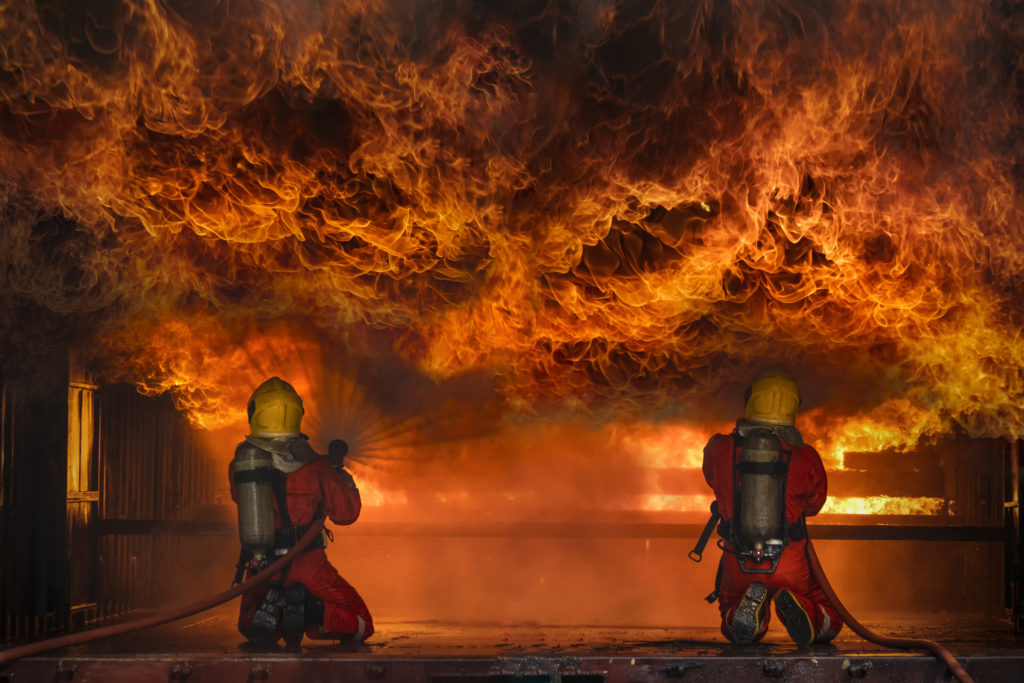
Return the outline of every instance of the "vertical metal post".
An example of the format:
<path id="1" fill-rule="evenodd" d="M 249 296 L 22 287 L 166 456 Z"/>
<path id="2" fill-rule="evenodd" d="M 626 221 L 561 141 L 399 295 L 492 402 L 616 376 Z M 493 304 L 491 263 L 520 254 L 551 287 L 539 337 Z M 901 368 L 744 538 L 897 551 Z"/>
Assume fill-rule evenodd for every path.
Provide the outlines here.
<path id="1" fill-rule="evenodd" d="M 1022 464 L 1023 450 L 1019 439 L 1008 444 L 1005 450 L 1006 456 L 1004 460 L 1004 512 L 1005 534 L 1005 569 L 1006 605 L 1009 611 L 1014 633 L 1021 633 L 1024 629 L 1024 528 L 1022 528 L 1021 510 L 1022 490 L 1024 483 L 1024 468 Z"/>

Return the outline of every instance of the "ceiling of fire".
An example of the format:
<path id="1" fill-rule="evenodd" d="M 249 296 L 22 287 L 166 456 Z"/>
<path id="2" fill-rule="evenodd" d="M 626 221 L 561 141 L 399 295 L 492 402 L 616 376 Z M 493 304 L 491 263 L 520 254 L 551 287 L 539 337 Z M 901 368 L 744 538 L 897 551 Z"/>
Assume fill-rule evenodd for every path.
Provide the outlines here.
<path id="1" fill-rule="evenodd" d="M 496 418 L 561 414 L 605 418 L 732 420 L 750 375 L 768 362 L 788 365 L 804 388 L 804 410 L 898 425 L 899 441 L 961 428 L 973 436 L 1020 436 L 1024 430 L 1024 298 L 1024 22 L 1009 3 L 890 1 L 677 2 L 629 0 L 490 2 L 243 0 L 238 2 L 17 0 L 0 6 L 0 345 L 5 373 L 56 343 L 74 341 L 104 379 L 131 381 L 150 394 L 170 391 L 197 424 L 214 428 L 234 418 L 251 390 L 282 357 L 360 374 L 365 400 L 385 403 L 406 388 L 433 408 L 453 403 Z"/>

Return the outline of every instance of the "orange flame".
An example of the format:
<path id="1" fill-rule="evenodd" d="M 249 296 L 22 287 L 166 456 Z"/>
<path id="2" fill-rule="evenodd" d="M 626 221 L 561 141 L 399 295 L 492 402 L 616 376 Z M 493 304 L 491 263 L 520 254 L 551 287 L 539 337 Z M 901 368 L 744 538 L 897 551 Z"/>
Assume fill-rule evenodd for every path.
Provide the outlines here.
<path id="1" fill-rule="evenodd" d="M 941 512 L 945 504 L 944 499 L 929 497 L 891 497 L 882 495 L 866 497 L 829 498 L 822 510 L 822 514 L 874 514 L 897 515 L 933 515 Z"/>
<path id="2" fill-rule="evenodd" d="M 115 377 L 132 379 L 146 392 L 172 391 L 198 425 L 227 425 L 273 357 L 307 358 L 312 338 L 341 355 L 365 351 L 352 338 L 383 329 L 382 355 L 408 364 L 441 388 L 475 373 L 497 378 L 485 414 L 590 416 L 617 424 L 670 419 L 702 427 L 729 422 L 749 376 L 765 363 L 788 362 L 804 388 L 808 436 L 837 469 L 846 451 L 907 447 L 960 425 L 972 436 L 1024 437 L 1024 344 L 1021 340 L 1024 207 L 1020 178 L 1021 24 L 980 3 L 824 3 L 795 9 L 757 3 L 656 4 L 653 10 L 603 0 L 526 12 L 512 3 L 453 17 L 441 6 L 388 2 L 162 3 L 136 0 L 99 7 L 17 4 L 0 9 L 0 223 L 4 241 L 0 329 L 11 348 L 26 349 L 45 336 L 31 310 L 51 315 Z M 681 450 L 656 454 L 646 441 L 661 435 L 628 438 L 637 458 L 653 467 L 694 467 L 696 436 Z M 293 369 L 309 391 L 318 391 L 317 369 Z"/>

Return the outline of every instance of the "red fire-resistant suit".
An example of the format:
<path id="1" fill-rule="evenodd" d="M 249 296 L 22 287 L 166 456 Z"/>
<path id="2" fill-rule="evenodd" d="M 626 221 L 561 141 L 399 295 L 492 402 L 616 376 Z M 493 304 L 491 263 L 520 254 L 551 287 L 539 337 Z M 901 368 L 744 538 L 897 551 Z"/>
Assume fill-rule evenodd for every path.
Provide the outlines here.
<path id="1" fill-rule="evenodd" d="M 307 590 L 324 603 L 323 627 L 310 626 L 305 633 L 311 638 L 326 639 L 367 638 L 374 632 L 372 618 L 363 600 L 352 586 L 343 579 L 329 562 L 323 548 L 300 553 L 285 573 L 284 586 L 302 583 Z M 361 501 L 358 490 L 347 473 L 340 473 L 323 457 L 319 457 L 286 475 L 287 506 L 290 519 L 294 526 L 307 525 L 312 522 L 318 510 L 322 509 L 335 525 L 349 525 L 358 518 L 361 508 Z M 265 587 L 243 594 L 238 625 L 243 635 L 250 638 L 252 619 L 269 588 Z M 232 499 L 237 501 L 234 480 L 234 463 L 228 468 Z M 280 528 L 282 523 L 275 503 L 275 527 Z"/>
<path id="2" fill-rule="evenodd" d="M 740 568 L 739 561 L 727 540 L 721 561 L 719 592 L 719 606 L 722 618 L 722 633 L 732 641 L 730 627 L 732 616 L 750 585 L 758 580 L 767 586 L 770 597 L 782 589 L 788 589 L 798 601 L 814 626 L 814 642 L 826 642 L 834 638 L 842 626 L 842 621 L 811 574 L 805 548 L 807 540 L 793 540 L 785 547 L 775 572 L 770 574 L 745 573 Z M 796 446 L 781 438 L 782 450 L 791 452 L 786 481 L 785 494 L 786 519 L 793 525 L 803 517 L 817 514 L 827 499 L 826 474 L 819 455 L 815 449 L 807 445 Z M 726 522 L 732 518 L 734 509 L 733 490 L 734 434 L 713 436 L 704 450 L 703 471 L 706 481 L 714 490 L 720 514 Z M 770 610 L 765 610 L 764 618 L 754 640 L 760 640 L 766 632 L 770 621 Z M 747 564 L 760 569 L 770 567 L 769 561 L 757 565 Z M 783 613 L 779 611 L 780 620 L 786 623 Z"/>

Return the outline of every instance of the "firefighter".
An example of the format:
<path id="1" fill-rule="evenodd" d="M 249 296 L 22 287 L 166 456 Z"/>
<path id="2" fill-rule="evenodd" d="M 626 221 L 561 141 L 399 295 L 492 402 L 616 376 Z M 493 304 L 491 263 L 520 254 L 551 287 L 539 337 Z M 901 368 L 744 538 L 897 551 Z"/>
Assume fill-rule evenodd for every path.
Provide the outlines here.
<path id="1" fill-rule="evenodd" d="M 800 646 L 829 642 L 838 634 L 843 622 L 811 575 L 806 552 L 806 517 L 817 514 L 827 498 L 826 474 L 818 452 L 804 441 L 794 425 L 800 398 L 797 386 L 783 371 L 773 369 L 759 374 L 747 390 L 744 417 L 738 421 L 731 435 L 714 435 L 704 449 L 703 472 L 716 497 L 704 542 L 719 514 L 722 553 L 715 592 L 708 596 L 708 602 L 718 601 L 722 620 L 721 631 L 731 642 L 745 644 L 763 639 L 770 623 L 770 603 L 793 641 Z"/>
<path id="2" fill-rule="evenodd" d="M 244 572 L 253 575 L 293 547 L 322 511 L 335 525 L 351 525 L 359 516 L 362 499 L 351 475 L 343 469 L 343 460 L 332 462 L 315 452 L 299 429 L 304 410 L 301 399 L 290 384 L 274 376 L 255 389 L 247 405 L 250 433 L 237 447 L 229 472 L 232 498 L 238 506 L 242 551 L 236 581 L 240 581 Z M 365 603 L 353 587 L 343 579 L 328 561 L 325 550 L 330 534 L 326 529 L 307 551 L 301 553 L 287 569 L 268 586 L 243 594 L 238 624 L 239 631 L 257 646 L 270 646 L 282 637 L 290 648 L 298 647 L 304 633 L 314 639 L 334 639 L 360 643 L 373 633 L 373 621 Z"/>

